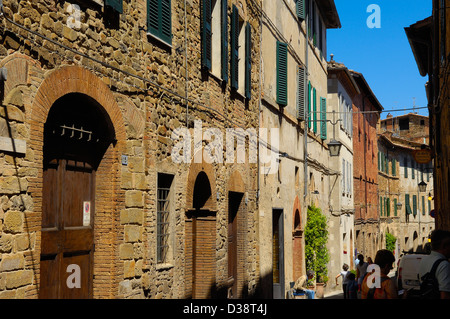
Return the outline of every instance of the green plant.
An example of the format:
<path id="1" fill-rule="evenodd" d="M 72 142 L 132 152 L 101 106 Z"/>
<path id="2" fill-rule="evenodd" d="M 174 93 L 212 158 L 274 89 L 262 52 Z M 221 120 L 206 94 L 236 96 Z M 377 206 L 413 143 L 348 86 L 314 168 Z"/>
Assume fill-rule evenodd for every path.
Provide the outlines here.
<path id="1" fill-rule="evenodd" d="M 392 252 L 395 250 L 395 244 L 397 239 L 392 234 L 388 233 L 386 233 L 386 249 Z"/>
<path id="2" fill-rule="evenodd" d="M 330 258 L 329 253 L 327 248 L 328 234 L 327 220 L 325 215 L 323 215 L 321 209 L 314 206 L 309 206 L 307 213 L 307 221 L 305 229 L 305 250 L 306 266 L 307 270 L 314 270 L 317 282 L 328 282 L 328 272 L 327 265 Z"/>

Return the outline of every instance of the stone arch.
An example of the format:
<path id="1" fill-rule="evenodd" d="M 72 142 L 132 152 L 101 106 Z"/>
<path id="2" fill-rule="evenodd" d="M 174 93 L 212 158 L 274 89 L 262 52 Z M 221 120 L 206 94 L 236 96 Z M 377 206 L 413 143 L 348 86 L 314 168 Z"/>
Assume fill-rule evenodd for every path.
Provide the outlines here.
<path id="1" fill-rule="evenodd" d="M 48 73 L 38 88 L 31 106 L 31 111 L 29 119 L 30 127 L 30 133 L 29 148 L 33 151 L 35 158 L 39 159 L 35 164 L 38 169 L 38 175 L 29 185 L 35 202 L 41 203 L 43 194 L 42 186 L 43 180 L 44 127 L 52 107 L 59 99 L 73 93 L 86 96 L 100 106 L 104 115 L 112 126 L 115 138 L 113 142 L 107 148 L 97 169 L 95 185 L 97 189 L 95 197 L 94 238 L 95 248 L 93 270 L 94 277 L 93 284 L 93 298 L 112 298 L 117 296 L 119 278 L 124 269 L 118 268 L 115 258 L 120 240 L 119 219 L 114 217 L 122 209 L 124 201 L 124 192 L 120 186 L 120 165 L 119 161 L 120 155 L 124 152 L 126 144 L 126 134 L 124 122 L 121 111 L 115 99 L 113 94 L 103 81 L 91 72 L 81 66 L 64 66 Z M 39 217 L 38 221 L 39 227 L 37 238 L 41 238 L 42 207 L 36 204 L 35 211 Z M 37 241 L 36 249 L 39 255 L 42 249 L 40 241 Z M 119 277 L 114 278 L 111 274 L 115 274 Z M 110 278 L 107 281 L 101 278 Z M 36 284 L 39 285 L 39 277 Z"/>

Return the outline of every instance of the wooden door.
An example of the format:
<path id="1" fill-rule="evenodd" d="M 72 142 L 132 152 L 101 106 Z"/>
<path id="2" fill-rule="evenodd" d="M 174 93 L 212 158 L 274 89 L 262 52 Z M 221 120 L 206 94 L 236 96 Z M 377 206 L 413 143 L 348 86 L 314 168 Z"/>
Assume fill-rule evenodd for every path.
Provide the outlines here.
<path id="1" fill-rule="evenodd" d="M 62 159 L 52 159 L 44 166 L 43 181 L 43 198 L 40 281 L 39 298 L 92 298 L 93 234 L 93 220 L 95 205 L 95 170 L 88 163 L 81 161 Z"/>

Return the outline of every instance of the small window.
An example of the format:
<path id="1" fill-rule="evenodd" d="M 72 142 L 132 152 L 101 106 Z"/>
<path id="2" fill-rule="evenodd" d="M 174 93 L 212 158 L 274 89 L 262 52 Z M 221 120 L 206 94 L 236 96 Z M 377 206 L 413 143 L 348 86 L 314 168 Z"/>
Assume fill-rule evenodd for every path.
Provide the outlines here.
<path id="1" fill-rule="evenodd" d="M 166 263 L 170 261 L 170 222 L 172 203 L 172 194 L 171 190 L 173 182 L 174 176 L 169 174 L 158 173 L 157 190 L 157 263 Z"/>
<path id="2" fill-rule="evenodd" d="M 405 119 L 400 119 L 399 122 L 399 126 L 400 130 L 409 130 L 409 118 L 403 118 Z"/>

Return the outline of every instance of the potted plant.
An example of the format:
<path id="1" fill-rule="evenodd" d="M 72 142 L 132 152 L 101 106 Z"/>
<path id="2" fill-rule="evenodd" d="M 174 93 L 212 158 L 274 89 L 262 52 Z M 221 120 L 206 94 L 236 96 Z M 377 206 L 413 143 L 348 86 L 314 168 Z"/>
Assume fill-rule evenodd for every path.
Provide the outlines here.
<path id="1" fill-rule="evenodd" d="M 321 209 L 313 205 L 308 207 L 307 216 L 307 221 L 305 229 L 305 249 L 306 269 L 315 271 L 316 281 L 316 293 L 318 298 L 323 298 L 323 289 L 328 279 L 328 272 L 327 265 L 330 258 L 329 253 L 327 248 L 328 234 L 327 220 L 325 215 L 322 213 Z"/>

